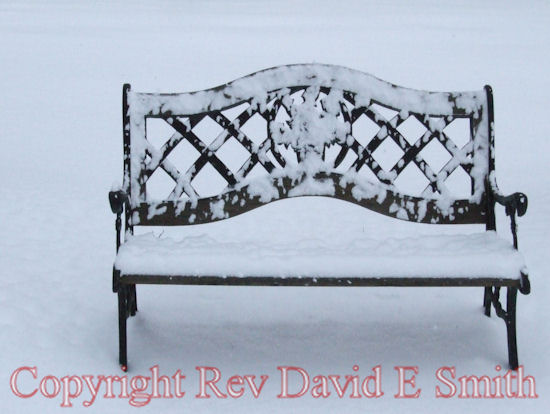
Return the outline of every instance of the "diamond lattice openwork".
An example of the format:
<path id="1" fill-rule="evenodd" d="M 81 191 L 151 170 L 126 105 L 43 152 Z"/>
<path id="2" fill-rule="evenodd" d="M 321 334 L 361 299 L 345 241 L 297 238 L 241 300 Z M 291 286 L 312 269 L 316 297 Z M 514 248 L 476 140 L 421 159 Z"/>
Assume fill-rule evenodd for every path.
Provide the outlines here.
<path id="1" fill-rule="evenodd" d="M 412 145 L 416 143 L 418 139 L 422 137 L 427 130 L 425 126 L 421 124 L 415 116 L 410 116 L 396 128 L 402 136 L 406 139 L 408 143 Z"/>
<path id="2" fill-rule="evenodd" d="M 144 169 L 144 183 L 151 178 L 155 170 L 161 168 L 174 183 L 167 198 L 173 200 L 185 195 L 193 199 L 215 194 L 255 175 L 258 170 L 269 173 L 303 161 L 308 155 L 296 140 L 288 140 L 289 133 L 307 134 L 316 139 L 315 123 L 332 125 L 335 131 L 323 138 L 321 149 L 315 149 L 335 172 L 362 171 L 361 175 L 395 188 L 405 194 L 448 194 L 450 190 L 445 184 L 449 176 L 456 180 L 457 171 L 463 171 L 471 186 L 471 155 L 473 151 L 471 136 L 459 138 L 459 132 L 470 131 L 470 118 L 430 117 L 398 111 L 375 102 L 367 106 L 355 104 L 355 94 L 344 91 L 333 91 L 329 88 L 295 87 L 266 94 L 264 103 L 250 100 L 226 109 L 188 116 L 154 118 L 156 122 L 162 121 L 171 128 L 171 135 L 163 141 L 148 142 L 146 165 Z M 176 161 L 177 148 L 186 145 L 191 153 L 186 162 Z M 317 114 L 312 118 L 295 118 L 307 112 L 306 106 L 311 104 Z M 209 178 L 212 182 L 210 190 L 198 190 Z M 334 122 L 326 118 L 334 116 Z"/>

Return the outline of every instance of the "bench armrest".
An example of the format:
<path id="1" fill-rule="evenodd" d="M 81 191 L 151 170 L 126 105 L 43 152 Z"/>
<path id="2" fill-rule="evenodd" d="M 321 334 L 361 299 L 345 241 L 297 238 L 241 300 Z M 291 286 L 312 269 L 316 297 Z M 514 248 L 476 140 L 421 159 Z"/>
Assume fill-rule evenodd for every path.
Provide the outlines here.
<path id="1" fill-rule="evenodd" d="M 116 232 L 116 251 L 118 252 L 121 242 L 120 238 L 121 234 L 121 216 L 128 201 L 128 197 L 124 190 L 119 189 L 109 191 L 109 200 L 111 209 L 113 213 L 117 215 L 115 224 Z"/>
<path id="2" fill-rule="evenodd" d="M 494 198 L 495 202 L 503 206 L 504 206 L 506 215 L 510 217 L 511 230 L 513 238 L 514 249 L 518 249 L 517 227 L 516 220 L 516 216 L 522 216 L 526 213 L 528 205 L 528 197 L 523 193 L 517 192 L 507 195 L 502 194 L 496 182 L 494 174 L 493 172 L 489 177 L 490 190 Z M 522 272 L 521 277 L 520 292 L 524 294 L 529 294 L 530 290 L 530 285 L 528 275 Z"/>
<path id="3" fill-rule="evenodd" d="M 496 202 L 504 206 L 507 216 L 514 216 L 517 212 L 517 215 L 521 217 L 526 213 L 528 205 L 528 198 L 524 193 L 518 192 L 508 195 L 504 195 L 500 190 L 497 184 L 496 179 L 494 172 L 492 172 L 489 177 L 489 182 L 490 188 Z"/>
<path id="4" fill-rule="evenodd" d="M 505 207 L 505 213 L 510 217 L 511 231 L 513 236 L 514 248 L 518 249 L 517 231 L 516 216 L 522 216 L 527 212 L 528 200 L 525 194 L 518 192 L 508 195 L 503 195 L 497 185 L 494 173 L 491 173 L 489 180 L 489 184 L 490 190 L 495 201 Z"/>
<path id="5" fill-rule="evenodd" d="M 526 213 L 528 205 L 528 198 L 524 193 L 518 192 L 508 195 L 503 195 L 498 186 L 493 172 L 489 177 L 490 188 L 494 198 L 496 202 L 500 204 L 505 207 L 506 216 L 507 215 L 514 218 L 516 214 L 521 217 Z"/>

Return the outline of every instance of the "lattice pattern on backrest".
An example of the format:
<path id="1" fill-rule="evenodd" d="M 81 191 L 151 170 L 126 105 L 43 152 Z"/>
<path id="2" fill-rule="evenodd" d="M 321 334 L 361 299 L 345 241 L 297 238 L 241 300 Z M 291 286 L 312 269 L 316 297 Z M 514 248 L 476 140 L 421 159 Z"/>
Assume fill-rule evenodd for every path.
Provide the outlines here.
<path id="1" fill-rule="evenodd" d="M 318 65 L 296 65 L 267 70 L 212 90 L 187 94 L 135 94 L 130 96 L 130 118 L 131 145 L 127 147 L 127 184 L 133 206 L 141 211 L 135 221 L 142 224 L 170 210 L 175 215 L 184 213 L 188 220 L 201 213 L 204 221 L 228 216 L 226 207 L 216 214 L 216 202 L 223 199 L 232 191 L 238 196 L 231 205 L 244 207 L 252 197 L 255 205 L 293 195 L 292 187 L 303 185 L 296 195 L 333 195 L 361 203 L 362 199 L 380 201 L 390 193 L 394 201 L 378 211 L 408 220 L 440 222 L 451 222 L 453 217 L 472 215 L 471 222 L 481 222 L 485 180 L 488 172 L 489 139 L 484 92 L 456 93 L 431 93 L 400 88 L 364 74 L 337 67 Z M 198 211 L 206 206 L 198 203 L 206 196 L 198 191 L 200 175 L 208 168 L 223 179 L 215 192 L 209 193 L 211 215 Z M 148 198 L 147 184 L 156 171 L 164 171 L 173 182 L 168 193 L 158 201 Z M 160 119 L 172 128 L 173 134 L 163 143 L 155 146 L 148 137 L 147 121 Z M 261 170 L 274 185 L 242 195 L 243 187 L 255 181 L 250 178 Z M 182 170 L 171 158 L 177 148 L 185 143 L 195 155 Z M 467 180 L 467 194 L 454 194 L 449 187 L 450 177 L 458 175 Z M 335 188 L 321 189 L 313 185 L 304 186 L 303 181 L 315 176 L 321 181 L 330 179 Z M 219 128 L 212 137 L 201 136 L 201 127 L 209 122 Z M 452 126 L 462 125 L 463 136 L 459 139 L 452 135 Z M 371 182 L 365 194 L 364 181 Z M 282 178 L 291 179 L 283 185 Z"/>

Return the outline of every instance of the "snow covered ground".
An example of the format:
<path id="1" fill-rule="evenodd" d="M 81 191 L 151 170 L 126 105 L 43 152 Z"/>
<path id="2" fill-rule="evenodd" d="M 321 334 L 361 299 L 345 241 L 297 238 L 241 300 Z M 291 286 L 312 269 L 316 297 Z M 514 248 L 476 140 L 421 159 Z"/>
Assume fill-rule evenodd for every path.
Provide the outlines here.
<path id="1" fill-rule="evenodd" d="M 111 292 L 111 268 L 114 257 L 114 220 L 106 201 L 111 182 L 121 180 L 121 86 L 126 81 L 140 91 L 181 91 L 208 88 L 264 68 L 287 63 L 318 62 L 342 65 L 367 72 L 397 84 L 427 90 L 475 90 L 487 83 L 493 85 L 495 97 L 497 175 L 502 192 L 523 191 L 529 196 L 529 211 L 520 221 L 520 246 L 529 267 L 533 292 L 518 298 L 518 341 L 520 362 L 535 379 L 539 399 L 444 399 L 435 397 L 436 377 L 438 367 L 455 366 L 458 375 L 498 375 L 495 365 L 507 366 L 506 328 L 500 319 L 482 317 L 482 289 L 396 288 L 287 288 L 138 286 L 139 315 L 129 321 L 129 376 L 150 375 L 149 368 L 158 364 L 161 375 L 171 375 L 182 369 L 184 398 L 156 399 L 140 410 L 147 412 L 244 412 L 400 412 L 405 410 L 428 412 L 542 412 L 549 402 L 550 377 L 549 336 L 547 324 L 549 286 L 546 282 L 549 220 L 547 115 L 550 61 L 545 54 L 550 46 L 550 6 L 541 0 L 526 4 L 491 1 L 438 2 L 433 0 L 380 2 L 289 1 L 159 1 L 121 2 L 25 1 L 0 1 L 0 135 L 3 158 L 0 212 L 0 330 L 1 350 L 0 406 L 4 412 L 58 412 L 63 397 L 46 398 L 39 393 L 28 399 L 17 398 L 9 388 L 10 375 L 21 366 L 37 367 L 37 379 L 23 371 L 18 382 L 21 392 L 31 392 L 45 375 L 119 375 L 116 297 Z M 357 228 L 358 219 L 365 234 L 378 229 L 403 234 L 432 231 L 411 223 L 402 223 L 335 200 L 309 198 L 281 201 L 216 225 L 215 232 L 233 232 L 280 220 L 286 225 L 328 240 L 342 229 Z M 281 384 L 278 366 L 300 366 L 312 375 L 349 375 L 370 376 L 375 365 L 381 365 L 383 396 L 375 399 L 339 397 L 315 399 L 308 394 L 296 399 L 277 399 Z M 198 399 L 199 366 L 218 367 L 224 383 L 233 375 L 270 376 L 257 400 L 248 390 L 241 399 Z M 396 399 L 398 365 L 418 366 L 416 385 L 422 389 L 419 399 Z M 127 398 L 104 399 L 99 395 L 87 412 L 122 412 L 132 409 Z M 86 385 L 71 409 L 79 411 L 90 396 Z M 508 222 L 500 210 L 498 226 L 508 236 Z M 204 230 L 196 225 L 190 232 L 197 235 Z"/>

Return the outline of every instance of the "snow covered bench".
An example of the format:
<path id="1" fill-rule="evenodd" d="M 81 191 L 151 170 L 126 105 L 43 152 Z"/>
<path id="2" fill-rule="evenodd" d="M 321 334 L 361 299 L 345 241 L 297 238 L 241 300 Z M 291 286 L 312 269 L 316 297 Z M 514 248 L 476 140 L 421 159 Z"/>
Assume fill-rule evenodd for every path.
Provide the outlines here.
<path id="1" fill-rule="evenodd" d="M 113 189 L 109 195 L 112 211 L 116 213 L 117 253 L 113 273 L 113 290 L 118 293 L 119 311 L 120 365 L 127 368 L 126 319 L 137 311 L 135 284 L 265 285 L 278 286 L 484 286 L 484 309 L 489 317 L 491 304 L 507 325 L 510 367 L 518 367 L 515 324 L 517 290 L 527 295 L 530 289 L 525 264 L 517 248 L 516 219 L 527 211 L 527 197 L 519 192 L 505 197 L 499 192 L 494 175 L 492 91 L 488 85 L 482 91 L 451 93 L 418 91 L 393 85 L 366 74 L 341 67 L 314 64 L 285 66 L 264 70 L 216 88 L 197 92 L 170 94 L 133 92 L 128 84 L 123 89 L 124 180 L 122 187 Z M 133 234 L 137 226 L 187 226 L 227 219 L 277 200 L 302 196 L 321 196 L 337 198 L 401 220 L 430 224 L 476 224 L 484 227 L 476 234 L 444 234 L 427 237 L 394 238 L 380 241 L 369 237 L 342 239 L 337 244 L 297 242 L 292 245 L 278 244 L 266 237 L 254 245 L 238 239 L 219 240 L 209 237 L 188 237 L 178 241 L 146 234 Z M 497 237 L 494 204 L 502 204 L 511 220 L 513 243 Z M 217 193 L 204 196 L 197 190 L 200 173 L 208 168 L 224 179 Z M 159 199 L 152 196 L 149 187 L 151 177 L 158 171 L 168 174 L 172 182 L 167 194 Z M 170 126 L 173 134 L 160 147 L 151 141 L 148 126 L 150 121 L 160 121 Z M 188 146 L 196 155 L 185 169 L 180 169 L 170 158 L 179 144 Z M 199 137 L 199 129 L 205 121 L 216 124 L 220 130 L 210 141 Z M 452 178 L 458 175 L 467 178 L 466 191 L 458 195 L 452 192 Z M 246 156 L 236 163 L 226 156 L 228 144 L 237 145 Z M 452 138 L 452 125 L 466 125 L 466 139 Z M 439 165 L 429 162 L 432 147 L 439 148 Z M 506 310 L 500 303 L 500 288 L 507 287 Z M 253 137 L 249 124 L 261 125 L 259 136 Z M 121 241 L 121 217 L 124 212 L 125 232 Z M 386 158 L 391 146 L 399 157 Z M 410 178 L 413 170 L 421 177 Z M 414 187 L 415 178 L 422 185 Z"/>

